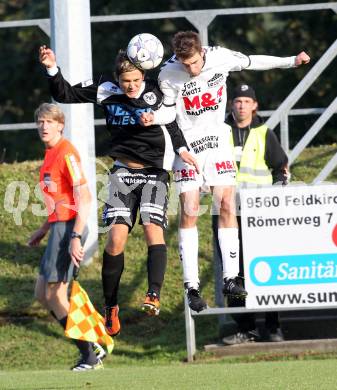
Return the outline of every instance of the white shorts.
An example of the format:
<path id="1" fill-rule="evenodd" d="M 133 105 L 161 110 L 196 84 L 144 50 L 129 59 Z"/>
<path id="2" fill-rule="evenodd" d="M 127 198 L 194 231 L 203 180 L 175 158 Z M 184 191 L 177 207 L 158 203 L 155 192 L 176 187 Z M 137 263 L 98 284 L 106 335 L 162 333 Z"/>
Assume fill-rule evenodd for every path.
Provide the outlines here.
<path id="1" fill-rule="evenodd" d="M 176 157 L 173 169 L 173 180 L 178 194 L 189 191 L 202 189 L 204 192 L 212 186 L 219 186 L 236 185 L 236 167 L 234 159 L 234 149 L 230 141 L 231 133 L 231 128 L 224 124 L 223 131 L 205 134 L 205 130 L 204 133 L 191 131 L 184 134 L 187 142 L 190 148 L 190 153 L 196 157 L 201 174 L 197 174 L 194 167 L 183 162 L 180 157 Z"/>

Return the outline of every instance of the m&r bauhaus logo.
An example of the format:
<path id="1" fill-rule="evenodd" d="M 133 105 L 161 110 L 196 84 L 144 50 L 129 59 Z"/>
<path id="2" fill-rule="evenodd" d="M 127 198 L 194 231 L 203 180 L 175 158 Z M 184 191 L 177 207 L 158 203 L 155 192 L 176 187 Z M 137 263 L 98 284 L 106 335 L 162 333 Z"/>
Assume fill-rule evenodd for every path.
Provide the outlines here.
<path id="1" fill-rule="evenodd" d="M 274 286 L 283 285 L 306 284 L 337 283 L 337 253 L 329 254 L 315 254 L 260 257 L 255 258 L 250 264 L 249 270 L 250 274 L 250 278 L 253 283 L 258 286 Z"/>

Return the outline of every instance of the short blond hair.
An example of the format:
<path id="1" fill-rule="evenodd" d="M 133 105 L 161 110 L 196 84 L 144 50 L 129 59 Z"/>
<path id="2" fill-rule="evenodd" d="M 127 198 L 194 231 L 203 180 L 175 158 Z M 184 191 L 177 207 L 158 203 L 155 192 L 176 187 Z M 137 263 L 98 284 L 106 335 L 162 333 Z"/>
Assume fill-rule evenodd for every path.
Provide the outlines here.
<path id="1" fill-rule="evenodd" d="M 42 117 L 47 117 L 52 119 L 60 123 L 65 124 L 65 116 L 63 112 L 58 105 L 51 103 L 42 103 L 35 111 L 34 115 L 35 121 L 37 124 L 39 118 Z"/>

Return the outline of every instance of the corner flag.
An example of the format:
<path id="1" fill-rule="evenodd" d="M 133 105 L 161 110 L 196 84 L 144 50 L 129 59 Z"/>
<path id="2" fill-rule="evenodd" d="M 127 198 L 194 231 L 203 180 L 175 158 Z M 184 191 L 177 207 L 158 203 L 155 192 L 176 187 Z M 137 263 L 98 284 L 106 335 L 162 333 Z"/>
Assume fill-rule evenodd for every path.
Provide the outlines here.
<path id="1" fill-rule="evenodd" d="M 87 294 L 85 291 L 76 280 L 73 280 L 70 299 L 70 305 L 65 332 L 65 335 L 70 338 L 93 342 L 97 342 L 102 345 L 105 344 L 109 353 L 112 352 L 114 345 L 112 338 L 107 334 L 104 325 L 104 318 L 96 311 Z"/>

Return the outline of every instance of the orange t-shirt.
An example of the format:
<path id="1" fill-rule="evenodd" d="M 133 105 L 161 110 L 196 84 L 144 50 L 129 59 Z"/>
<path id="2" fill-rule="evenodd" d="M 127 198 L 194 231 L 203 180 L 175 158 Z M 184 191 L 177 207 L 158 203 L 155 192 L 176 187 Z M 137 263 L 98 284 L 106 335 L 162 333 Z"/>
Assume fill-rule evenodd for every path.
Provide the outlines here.
<path id="1" fill-rule="evenodd" d="M 83 174 L 80 163 L 80 157 L 74 146 L 67 140 L 63 138 L 53 147 L 46 150 L 44 162 L 40 170 L 40 186 L 44 196 L 44 200 L 48 211 L 48 222 L 67 221 L 75 218 L 77 213 L 73 191 L 73 187 L 78 185 L 85 184 L 86 180 Z"/>

